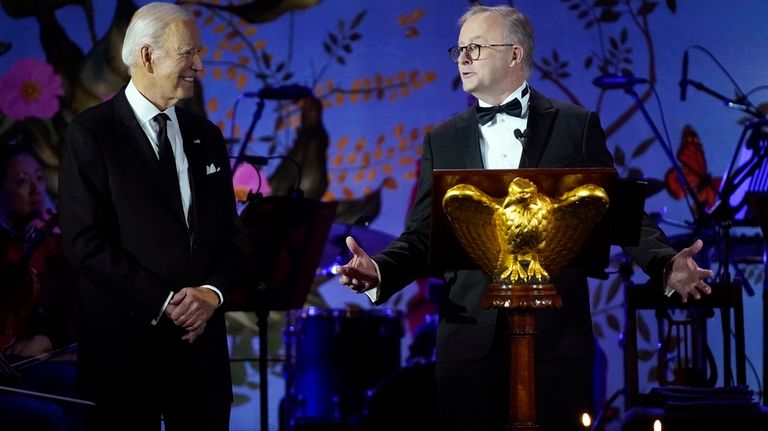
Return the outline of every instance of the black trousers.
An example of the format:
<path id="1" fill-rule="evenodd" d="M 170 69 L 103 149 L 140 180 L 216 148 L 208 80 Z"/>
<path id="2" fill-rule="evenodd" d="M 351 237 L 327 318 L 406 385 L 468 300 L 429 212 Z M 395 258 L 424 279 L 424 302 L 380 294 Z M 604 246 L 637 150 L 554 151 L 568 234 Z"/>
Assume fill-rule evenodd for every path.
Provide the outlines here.
<path id="1" fill-rule="evenodd" d="M 487 356 L 478 361 L 466 362 L 437 362 L 436 367 L 440 424 L 439 430 L 472 431 L 504 430 L 507 421 L 508 395 L 508 373 L 506 355 L 506 341 L 501 337 L 496 337 L 499 341 Z M 536 416 L 540 431 L 583 431 L 581 416 L 585 411 L 595 417 L 592 407 L 593 387 L 593 356 L 579 356 L 568 358 L 536 362 L 535 367 Z"/>

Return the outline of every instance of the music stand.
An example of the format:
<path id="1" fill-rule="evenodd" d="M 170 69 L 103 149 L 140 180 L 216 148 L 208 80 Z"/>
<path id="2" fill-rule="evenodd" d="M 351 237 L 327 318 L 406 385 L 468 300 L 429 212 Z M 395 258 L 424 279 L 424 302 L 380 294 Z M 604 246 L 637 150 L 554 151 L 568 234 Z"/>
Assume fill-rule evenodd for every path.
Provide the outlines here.
<path id="1" fill-rule="evenodd" d="M 233 291 L 225 305 L 225 311 L 256 311 L 259 331 L 259 358 L 261 425 L 262 431 L 268 431 L 267 351 L 268 317 L 270 310 L 280 311 L 302 308 L 313 283 L 320 258 L 336 213 L 337 202 L 322 202 L 308 198 L 289 196 L 257 197 L 247 205 L 241 213 L 240 220 L 246 237 L 245 254 L 245 266 L 248 270 L 243 285 Z"/>

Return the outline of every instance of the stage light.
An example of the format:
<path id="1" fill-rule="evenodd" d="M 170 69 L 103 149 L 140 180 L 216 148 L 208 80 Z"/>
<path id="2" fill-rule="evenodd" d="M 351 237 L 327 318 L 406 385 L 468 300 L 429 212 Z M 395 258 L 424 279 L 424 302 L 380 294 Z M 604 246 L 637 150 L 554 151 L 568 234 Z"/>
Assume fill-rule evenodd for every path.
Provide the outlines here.
<path id="1" fill-rule="evenodd" d="M 590 428 L 592 424 L 592 419 L 589 413 L 585 412 L 584 412 L 581 417 L 581 421 L 582 425 L 585 429 L 590 429 Z"/>

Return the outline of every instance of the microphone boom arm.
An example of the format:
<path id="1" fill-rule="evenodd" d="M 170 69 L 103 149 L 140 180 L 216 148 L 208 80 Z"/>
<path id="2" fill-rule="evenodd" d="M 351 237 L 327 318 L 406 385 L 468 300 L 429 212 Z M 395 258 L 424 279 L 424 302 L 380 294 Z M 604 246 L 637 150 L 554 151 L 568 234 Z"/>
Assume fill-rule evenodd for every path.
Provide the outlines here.
<path id="1" fill-rule="evenodd" d="M 671 150 L 671 143 L 666 143 L 661 133 L 656 126 L 634 88 L 630 86 L 624 89 L 624 92 L 630 95 L 649 125 L 657 140 L 659 141 L 677 176 L 687 193 L 693 200 L 696 210 L 692 215 L 695 219 L 697 215 L 701 216 L 705 214 L 703 203 L 698 198 L 697 194 L 687 180 L 676 158 Z M 693 213 L 693 208 L 690 209 Z"/>
<path id="2" fill-rule="evenodd" d="M 681 85 L 686 84 L 719 100 L 727 107 L 740 110 L 747 113 L 756 118 L 762 119 L 766 117 L 750 104 L 739 103 L 739 100 L 744 98 L 729 98 L 715 91 L 697 80 L 687 79 L 681 82 Z"/>
<path id="3" fill-rule="evenodd" d="M 259 98 L 257 103 L 257 107 L 255 111 L 248 129 L 240 147 L 235 162 L 234 166 L 232 168 L 232 172 L 234 173 L 236 169 L 244 160 L 246 150 L 256 125 L 260 119 L 262 115 L 265 105 L 264 99 Z"/>

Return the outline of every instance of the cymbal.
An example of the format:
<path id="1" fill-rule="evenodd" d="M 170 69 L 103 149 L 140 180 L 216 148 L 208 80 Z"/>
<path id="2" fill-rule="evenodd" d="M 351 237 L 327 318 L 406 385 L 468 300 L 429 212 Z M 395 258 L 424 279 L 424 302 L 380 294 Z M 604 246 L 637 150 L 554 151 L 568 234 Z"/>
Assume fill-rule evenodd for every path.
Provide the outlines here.
<path id="1" fill-rule="evenodd" d="M 346 236 L 352 236 L 361 248 L 362 248 L 370 255 L 376 254 L 384 249 L 395 237 L 384 232 L 369 228 L 341 223 L 334 223 L 331 227 L 319 264 L 318 275 L 323 276 L 331 275 L 331 268 L 335 265 L 342 265 L 347 263 L 351 258 L 351 254 L 347 248 L 345 240 Z"/>

